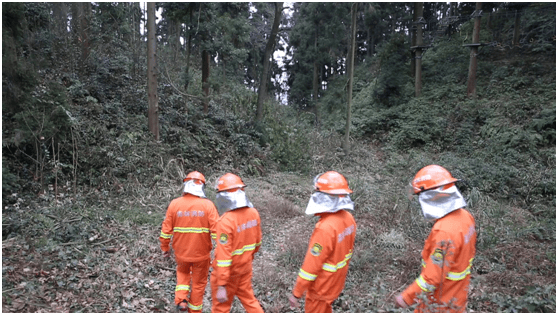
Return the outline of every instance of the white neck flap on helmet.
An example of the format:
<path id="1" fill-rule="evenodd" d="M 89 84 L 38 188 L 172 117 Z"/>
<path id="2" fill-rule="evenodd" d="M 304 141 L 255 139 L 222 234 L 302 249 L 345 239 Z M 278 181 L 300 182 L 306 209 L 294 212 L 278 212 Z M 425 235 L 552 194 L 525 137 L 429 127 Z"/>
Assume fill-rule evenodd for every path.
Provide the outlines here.
<path id="1" fill-rule="evenodd" d="M 442 186 L 435 189 L 427 190 L 419 194 L 419 200 L 424 217 L 428 220 L 437 220 L 457 209 L 462 208 L 466 206 L 466 202 L 455 185 L 453 185 L 445 191 Z"/>
<path id="2" fill-rule="evenodd" d="M 232 192 L 223 191 L 216 194 L 216 200 L 215 204 L 217 208 L 220 212 L 224 212 L 235 209 L 245 207 L 253 207 L 252 203 L 248 199 L 244 191 L 240 189 L 236 191 Z"/>
<path id="3" fill-rule="evenodd" d="M 193 180 L 189 180 L 185 182 L 184 183 L 183 193 L 186 194 L 191 194 L 202 198 L 206 198 L 205 194 L 203 189 L 205 185 L 203 184 L 196 184 Z"/>
<path id="4" fill-rule="evenodd" d="M 305 212 L 306 214 L 311 215 L 321 213 L 333 213 L 338 211 L 342 209 L 349 210 L 354 210 L 354 204 L 350 198 L 349 194 L 343 195 L 332 195 L 318 191 L 313 193 L 310 199 Z"/>

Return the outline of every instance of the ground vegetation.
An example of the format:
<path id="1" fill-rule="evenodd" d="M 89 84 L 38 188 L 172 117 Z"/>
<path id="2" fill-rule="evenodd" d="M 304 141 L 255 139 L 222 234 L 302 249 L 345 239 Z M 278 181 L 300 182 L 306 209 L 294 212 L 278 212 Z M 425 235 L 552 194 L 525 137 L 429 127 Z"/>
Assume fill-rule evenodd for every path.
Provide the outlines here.
<path id="1" fill-rule="evenodd" d="M 213 182 L 227 171 L 239 174 L 248 186 L 245 191 L 262 216 L 263 244 L 254 261 L 254 292 L 267 312 L 300 312 L 288 308 L 287 296 L 295 282 L 316 218 L 303 215 L 315 175 L 332 169 L 346 176 L 353 191 L 357 229 L 355 248 L 344 291 L 333 306 L 334 312 L 402 312 L 394 308 L 393 297 L 420 274 L 420 251 L 431 226 L 422 217 L 418 202 L 407 197 L 407 185 L 420 167 L 440 163 L 461 180 L 458 184 L 477 223 L 477 254 L 473 266 L 468 310 L 474 312 L 556 312 L 556 26 L 555 5 L 532 3 L 513 9 L 505 3 L 488 3 L 482 20 L 475 99 L 466 96 L 470 48 L 462 46 L 472 35 L 471 3 L 448 6 L 425 2 L 425 41 L 433 45 L 423 53 L 423 96 L 415 98 L 407 29 L 412 26 L 412 4 L 359 4 L 349 152 L 343 151 L 347 93 L 343 59 L 348 48 L 347 35 L 350 4 L 335 6 L 299 3 L 294 9 L 318 11 L 310 21 L 301 13 L 282 19 L 277 38 L 294 39 L 286 54 L 292 58 L 292 95 L 285 104 L 270 96 L 264 103 L 261 123 L 255 123 L 257 91 L 266 43 L 274 17 L 268 6 L 241 4 L 162 4 L 164 22 L 158 24 L 159 141 L 148 128 L 146 78 L 146 48 L 140 6 L 123 3 L 92 3 L 76 32 L 67 32 L 51 14 L 80 12 L 59 3 L 2 3 L 3 84 L 2 115 L 2 311 L 8 312 L 174 312 L 175 265 L 161 256 L 157 239 L 168 202 L 180 195 L 181 181 L 189 171 L 198 170 L 207 177 L 206 195 L 214 201 Z M 320 92 L 313 94 L 313 61 L 319 61 Z M 209 79 L 204 86 L 202 68 L 204 54 L 211 54 Z M 269 94 L 289 95 L 277 81 L 269 87 Z M 519 41 L 513 44 L 517 10 L 521 10 Z M 209 286 L 204 299 L 204 312 L 210 311 Z M 231 312 L 243 312 L 242 306 L 235 300 Z M 316 38 L 333 47 L 330 51 L 315 43 Z M 271 67 L 271 78 L 281 71 L 277 63 Z M 312 108 L 319 102 L 319 124 Z"/>

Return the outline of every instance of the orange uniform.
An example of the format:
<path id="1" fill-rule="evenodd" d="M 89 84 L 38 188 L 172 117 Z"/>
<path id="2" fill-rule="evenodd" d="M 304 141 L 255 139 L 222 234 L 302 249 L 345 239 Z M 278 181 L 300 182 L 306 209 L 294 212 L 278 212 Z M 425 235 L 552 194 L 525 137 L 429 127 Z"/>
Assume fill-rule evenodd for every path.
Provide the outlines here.
<path id="1" fill-rule="evenodd" d="M 475 255 L 476 234 L 474 217 L 465 209 L 458 209 L 437 220 L 434 225 L 422 251 L 422 263 L 423 267 L 420 275 L 413 284 L 403 291 L 402 296 L 407 305 L 412 305 L 418 300 L 419 304 L 415 312 L 465 312 L 471 271 L 471 265 Z M 429 300 L 428 305 L 420 299 L 415 299 L 420 292 L 425 292 Z"/>
<path id="2" fill-rule="evenodd" d="M 210 200 L 189 194 L 184 194 L 183 196 L 172 200 L 167 210 L 166 216 L 163 222 L 160 237 L 161 249 L 166 252 L 170 249 L 169 245 L 172 237 L 172 243 L 175 253 L 177 265 L 177 285 L 175 291 L 175 303 L 177 304 L 187 299 L 190 312 L 201 312 L 204 292 L 207 284 L 207 278 L 210 262 L 210 252 L 213 248 L 211 238 L 215 236 L 215 226 L 219 216 L 216 208 Z M 190 290 L 190 280 L 192 280 L 191 296 L 189 302 L 187 297 Z"/>
<path id="3" fill-rule="evenodd" d="M 224 213 L 219 220 L 216 227 L 217 243 L 213 265 L 213 270 L 211 276 L 212 300 L 212 313 L 226 313 L 230 312 L 231 305 L 235 295 L 238 297 L 247 312 L 264 312 L 260 304 L 254 295 L 251 282 L 252 276 L 252 263 L 255 253 L 260 249 L 262 237 L 260 217 L 256 209 L 249 207 L 244 207 L 232 210 Z M 225 286 L 227 293 L 227 301 L 223 303 L 219 302 L 216 297 L 216 293 L 219 286 Z"/>
<path id="4" fill-rule="evenodd" d="M 343 289 L 350 260 L 353 254 L 354 243 L 356 232 L 356 223 L 352 215 L 347 210 L 340 210 L 333 213 L 319 213 L 320 219 L 317 223 L 310 239 L 308 250 L 298 275 L 296 283 L 292 293 L 296 298 L 300 298 L 307 289 L 305 312 L 310 313 L 321 313 L 332 312 L 331 304 L 339 295 Z"/>

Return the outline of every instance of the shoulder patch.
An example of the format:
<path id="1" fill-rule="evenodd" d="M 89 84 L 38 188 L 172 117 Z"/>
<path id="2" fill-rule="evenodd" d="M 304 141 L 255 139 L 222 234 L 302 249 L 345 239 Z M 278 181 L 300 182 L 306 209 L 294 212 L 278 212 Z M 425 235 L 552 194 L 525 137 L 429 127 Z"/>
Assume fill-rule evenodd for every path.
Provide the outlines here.
<path id="1" fill-rule="evenodd" d="M 321 253 L 323 249 L 323 247 L 318 243 L 314 243 L 312 247 L 311 248 L 311 254 L 314 256 L 319 256 Z"/>
<path id="2" fill-rule="evenodd" d="M 222 233 L 219 238 L 219 243 L 224 245 L 227 244 L 228 240 L 228 235 L 224 233 Z"/>
<path id="3" fill-rule="evenodd" d="M 442 249 L 438 248 L 436 248 L 430 257 L 433 263 L 440 266 L 442 265 L 444 258 L 443 252 Z"/>

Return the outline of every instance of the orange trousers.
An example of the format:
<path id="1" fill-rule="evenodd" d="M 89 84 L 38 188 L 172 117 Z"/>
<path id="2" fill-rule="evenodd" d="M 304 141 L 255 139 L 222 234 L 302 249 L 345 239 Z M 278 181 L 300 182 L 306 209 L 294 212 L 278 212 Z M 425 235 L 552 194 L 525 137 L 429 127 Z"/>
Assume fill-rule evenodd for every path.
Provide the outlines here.
<path id="1" fill-rule="evenodd" d="M 188 301 L 189 313 L 201 313 L 203 305 L 203 298 L 207 282 L 208 273 L 210 264 L 210 260 L 208 259 L 197 262 L 177 262 L 177 285 L 175 291 L 175 304 L 177 305 L 184 300 Z M 188 294 L 191 290 L 190 298 L 188 300 Z"/>
<path id="2" fill-rule="evenodd" d="M 226 286 L 227 294 L 227 301 L 221 304 L 216 298 L 217 289 L 218 289 L 216 277 L 213 273 L 210 281 L 212 293 L 212 313 L 229 313 L 234 297 L 236 295 L 244 307 L 247 313 L 262 313 L 264 312 L 259 302 L 256 298 L 254 294 L 251 282 L 252 276 L 252 271 L 243 275 L 238 275 L 230 277 L 229 281 Z"/>
<path id="3" fill-rule="evenodd" d="M 306 296 L 305 303 L 305 313 L 332 313 L 332 305 L 333 301 L 320 300 L 316 299 L 309 298 L 307 294 Z"/>

